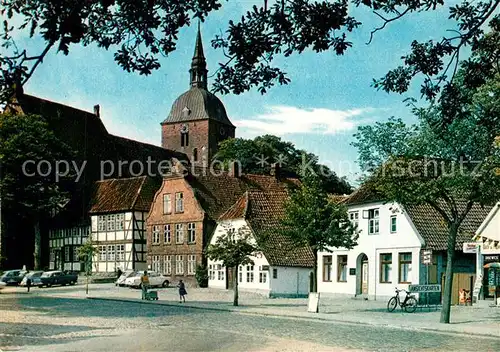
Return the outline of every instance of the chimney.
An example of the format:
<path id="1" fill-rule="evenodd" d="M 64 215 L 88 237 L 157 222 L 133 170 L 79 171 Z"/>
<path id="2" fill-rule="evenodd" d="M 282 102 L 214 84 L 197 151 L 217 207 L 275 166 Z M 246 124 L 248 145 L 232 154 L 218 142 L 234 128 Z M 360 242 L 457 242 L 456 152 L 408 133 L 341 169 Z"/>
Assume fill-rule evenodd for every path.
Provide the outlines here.
<path id="1" fill-rule="evenodd" d="M 229 175 L 232 177 L 239 178 L 241 175 L 241 166 L 239 162 L 237 161 L 232 161 L 230 164 Z"/>
<path id="2" fill-rule="evenodd" d="M 96 117 L 100 118 L 100 105 L 96 104 L 98 105 L 94 105 L 94 113 L 96 116 Z"/>
<path id="3" fill-rule="evenodd" d="M 276 163 L 272 163 L 271 166 L 270 175 L 275 177 L 277 179 L 281 178 L 280 177 L 280 166 Z"/>

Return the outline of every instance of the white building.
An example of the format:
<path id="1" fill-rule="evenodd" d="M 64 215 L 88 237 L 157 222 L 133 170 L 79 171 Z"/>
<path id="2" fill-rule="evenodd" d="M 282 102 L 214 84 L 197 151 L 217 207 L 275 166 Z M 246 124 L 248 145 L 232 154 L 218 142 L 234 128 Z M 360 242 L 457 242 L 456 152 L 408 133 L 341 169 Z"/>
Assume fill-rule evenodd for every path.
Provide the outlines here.
<path id="1" fill-rule="evenodd" d="M 387 299 L 395 294 L 395 288 L 408 289 L 409 284 L 441 284 L 446 267 L 447 229 L 439 214 L 428 205 L 408 206 L 385 202 L 366 188 L 362 187 L 345 200 L 351 221 L 357 224 L 359 233 L 358 244 L 353 249 L 333 248 L 331 252 L 318 252 L 318 290 L 323 296 L 338 295 L 354 297 L 358 296 L 370 299 Z M 454 272 L 463 276 L 474 276 L 474 256 L 460 252 L 463 243 L 469 241 L 487 212 L 483 209 L 475 206 L 463 222 L 457 240 L 456 262 Z M 422 250 L 432 250 L 432 261 L 430 265 L 424 265 L 422 258 Z M 433 301 L 440 300 L 440 294 L 434 294 Z"/>
<path id="2" fill-rule="evenodd" d="M 119 267 L 122 271 L 129 270 L 147 270 L 146 223 L 146 218 L 150 208 L 153 197 L 158 188 L 159 184 L 150 178 L 144 176 L 135 178 L 117 179 L 111 179 L 97 182 L 93 198 L 91 212 L 91 226 L 92 240 L 99 252 L 93 259 L 93 272 L 103 272 L 114 273 Z"/>
<path id="3" fill-rule="evenodd" d="M 250 258 L 254 261 L 254 265 L 239 266 L 237 273 L 238 288 L 243 291 L 257 292 L 269 297 L 304 297 L 308 295 L 309 289 L 309 275 L 314 262 L 314 257 L 310 248 L 294 249 L 289 241 L 281 236 L 275 231 L 279 225 L 279 220 L 283 215 L 283 205 L 287 196 L 287 192 L 272 192 L 248 191 L 227 211 L 220 218 L 209 244 L 215 244 L 218 237 L 229 232 L 236 234 L 250 230 L 252 240 L 260 244 L 260 240 L 265 233 L 269 238 L 263 250 Z M 221 263 L 208 259 L 209 277 L 209 287 L 213 288 L 228 289 L 233 289 L 232 271 L 224 267 Z"/>
<path id="4" fill-rule="evenodd" d="M 474 293 L 475 298 L 485 299 L 492 298 L 496 295 L 495 294 L 493 286 L 489 284 L 492 269 L 488 268 L 488 264 L 498 262 L 500 262 L 500 203 L 497 203 L 490 212 L 477 231 L 475 238 L 477 245 L 477 255 L 476 276 L 477 278 Z M 500 297 L 500 287 L 497 285 L 497 297 Z"/>

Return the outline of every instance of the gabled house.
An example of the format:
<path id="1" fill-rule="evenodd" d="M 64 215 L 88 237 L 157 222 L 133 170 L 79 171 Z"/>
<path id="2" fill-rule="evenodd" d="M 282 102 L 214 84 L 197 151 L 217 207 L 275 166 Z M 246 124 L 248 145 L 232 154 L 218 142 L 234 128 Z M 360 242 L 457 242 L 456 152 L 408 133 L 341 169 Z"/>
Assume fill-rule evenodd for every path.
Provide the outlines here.
<path id="1" fill-rule="evenodd" d="M 358 245 L 352 249 L 332 248 L 332 252 L 319 252 L 318 257 L 318 290 L 324 295 L 335 295 L 358 296 L 373 299 L 385 299 L 394 295 L 395 287 L 406 290 L 410 284 L 442 284 L 446 266 L 446 254 L 448 230 L 440 215 L 431 207 L 427 205 L 410 206 L 386 201 L 379 195 L 373 192 L 369 186 L 363 185 L 344 202 L 348 208 L 350 221 L 356 224 L 359 232 Z M 457 239 L 456 252 L 453 302 L 458 301 L 458 292 L 460 288 L 469 289 L 475 274 L 475 255 L 462 253 L 463 242 L 470 242 L 475 232 L 491 208 L 475 205 L 461 225 Z M 423 258 L 423 250 L 432 252 L 429 265 L 425 264 Z M 466 204 L 457 204 L 462 208 Z M 440 299 L 439 293 L 434 299 Z"/>
<path id="2" fill-rule="evenodd" d="M 159 187 L 160 181 L 149 177 L 143 176 L 134 178 L 118 179 L 111 179 L 97 182 L 95 188 L 92 199 L 92 206 L 90 210 L 91 220 L 91 232 L 93 244 L 97 247 L 98 253 L 93 259 L 93 271 L 113 273 L 119 268 L 123 271 L 128 270 L 147 270 L 146 235 L 146 219 L 154 195 Z"/>
<path id="3" fill-rule="evenodd" d="M 269 297 L 306 297 L 309 291 L 309 275 L 314 263 L 314 256 L 311 248 L 295 248 L 289 239 L 279 233 L 280 222 L 284 215 L 284 206 L 288 196 L 287 191 L 273 192 L 250 190 L 240 197 L 231 208 L 219 217 L 215 232 L 210 241 L 214 245 L 219 237 L 229 232 L 236 236 L 242 231 L 249 231 L 251 235 L 251 240 L 258 244 L 263 250 L 250 257 L 253 261 L 254 265 L 239 266 L 237 270 L 238 287 L 242 290 L 257 292 Z M 208 259 L 209 281 L 209 288 L 232 289 L 233 285 L 232 269 L 224 267 L 222 263 Z"/>
<path id="4" fill-rule="evenodd" d="M 500 203 L 497 203 L 491 210 L 480 226 L 477 230 L 474 239 L 476 242 L 476 256 L 477 260 L 476 271 L 477 279 L 473 294 L 476 299 L 490 299 L 495 297 L 495 289 L 497 290 L 496 297 L 500 297 L 500 282 L 497 282 L 497 286 L 491 284 L 494 283 L 494 269 L 490 268 L 490 263 L 500 263 Z M 500 305 L 500 298 L 497 304 Z"/>
<path id="5" fill-rule="evenodd" d="M 230 172 L 221 171 L 213 172 L 207 171 L 200 175 L 185 173 L 165 177 L 162 185 L 156 194 L 147 221 L 148 255 L 148 263 L 151 269 L 162 273 L 170 277 L 171 282 L 182 279 L 189 285 L 196 284 L 195 276 L 196 266 L 202 264 L 206 264 L 203 251 L 214 232 L 217 219 L 228 209 L 248 190 L 283 191 L 290 185 L 294 185 L 297 180 L 279 177 L 279 172 L 276 176 L 241 174 L 237 166 L 233 165 Z"/>

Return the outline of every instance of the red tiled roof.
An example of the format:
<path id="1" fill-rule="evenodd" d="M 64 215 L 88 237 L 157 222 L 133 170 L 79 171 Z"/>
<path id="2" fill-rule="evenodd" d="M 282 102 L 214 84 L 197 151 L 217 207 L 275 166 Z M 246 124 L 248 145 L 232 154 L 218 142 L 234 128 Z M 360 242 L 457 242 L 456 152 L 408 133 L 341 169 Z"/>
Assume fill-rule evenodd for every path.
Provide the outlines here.
<path id="1" fill-rule="evenodd" d="M 312 267 L 314 263 L 314 255 L 311 249 L 308 247 L 297 248 L 292 241 L 281 233 L 281 220 L 285 215 L 285 203 L 289 198 L 287 190 L 277 191 L 266 191 L 250 190 L 240 197 L 231 208 L 220 217 L 220 220 L 227 220 L 241 218 L 245 218 L 270 265 L 277 266 Z"/>
<path id="2" fill-rule="evenodd" d="M 149 212 L 154 195 L 160 186 L 159 182 L 155 182 L 155 180 L 145 176 L 140 177 L 121 179 L 112 179 L 96 182 L 94 191 L 92 196 L 92 200 L 90 213 L 100 213 L 119 212 L 135 210 Z"/>

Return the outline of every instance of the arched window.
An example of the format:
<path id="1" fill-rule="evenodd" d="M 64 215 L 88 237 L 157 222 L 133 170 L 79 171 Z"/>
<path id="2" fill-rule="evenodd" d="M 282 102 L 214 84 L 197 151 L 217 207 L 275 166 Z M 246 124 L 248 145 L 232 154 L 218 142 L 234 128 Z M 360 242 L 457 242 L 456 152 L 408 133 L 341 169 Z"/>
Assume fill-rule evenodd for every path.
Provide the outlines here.
<path id="1" fill-rule="evenodd" d="M 181 135 L 181 147 L 187 147 L 189 144 L 189 136 L 188 132 L 182 132 Z"/>
<path id="2" fill-rule="evenodd" d="M 197 148 L 194 148 L 193 151 L 193 161 L 196 161 L 194 162 L 198 161 L 198 152 Z"/>

